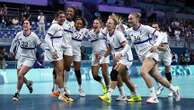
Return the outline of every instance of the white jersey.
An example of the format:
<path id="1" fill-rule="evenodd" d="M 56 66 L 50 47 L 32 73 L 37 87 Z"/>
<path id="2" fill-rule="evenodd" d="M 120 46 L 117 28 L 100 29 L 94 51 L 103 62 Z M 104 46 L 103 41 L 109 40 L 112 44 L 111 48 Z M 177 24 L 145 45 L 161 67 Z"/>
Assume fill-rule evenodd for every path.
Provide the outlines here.
<path id="1" fill-rule="evenodd" d="M 164 64 L 165 65 L 171 65 L 172 59 L 171 51 L 169 45 L 168 45 L 166 51 L 159 51 L 159 56 L 160 62 Z M 163 37 L 161 44 L 168 44 L 168 40 L 168 36 L 166 32 L 160 32 Z"/>
<path id="2" fill-rule="evenodd" d="M 128 34 L 131 43 L 133 44 L 138 55 L 142 56 L 143 55 L 150 50 L 153 45 L 152 41 L 151 43 L 152 38 L 156 31 L 155 29 L 149 26 L 145 25 L 143 25 L 141 24 L 137 30 L 132 29 L 134 28 L 129 28 L 127 31 L 127 36 Z"/>
<path id="3" fill-rule="evenodd" d="M 127 40 L 122 32 L 115 30 L 113 34 L 114 35 L 110 35 L 108 32 L 107 36 L 108 44 L 111 46 L 112 50 L 112 51 L 113 56 L 115 52 L 121 52 L 119 51 L 123 50 L 124 46 L 123 48 L 122 43 L 127 42 Z M 133 59 L 133 56 L 130 48 L 129 50 L 125 56 L 127 56 L 127 60 L 130 61 L 134 60 Z"/>
<path id="4" fill-rule="evenodd" d="M 107 44 L 106 46 L 107 40 L 106 35 L 103 31 L 102 29 L 99 33 L 95 33 L 94 30 L 91 30 L 89 33 L 89 41 L 91 42 L 92 48 L 93 53 L 103 52 L 107 51 Z"/>
<path id="5" fill-rule="evenodd" d="M 18 48 L 16 54 L 16 59 L 25 58 L 32 60 L 36 60 L 36 50 L 37 46 L 40 46 L 41 44 L 41 42 L 37 35 L 33 32 L 30 32 L 32 33 L 28 36 L 24 36 L 23 31 L 19 31 L 21 32 L 18 32 L 12 42 L 11 49 L 10 47 L 10 52 L 14 53 L 13 52 L 13 50 L 16 46 Z"/>
<path id="6" fill-rule="evenodd" d="M 65 20 L 64 24 L 63 22 L 64 35 L 64 39 L 67 47 L 70 46 L 71 46 L 70 43 L 72 39 L 73 33 L 75 29 L 74 24 L 74 22 L 72 21 Z"/>
<path id="7" fill-rule="evenodd" d="M 81 53 L 81 51 L 80 47 L 81 47 L 82 40 L 88 36 L 88 29 L 84 28 L 80 29 L 79 31 L 77 30 L 73 31 L 72 40 L 70 42 L 72 43 L 70 43 L 72 47 L 73 51 L 73 54 L 80 53 Z"/>
<path id="8" fill-rule="evenodd" d="M 160 32 L 163 37 L 163 39 L 161 43 L 164 44 L 168 44 L 168 38 L 168 34 L 165 32 Z M 166 53 L 171 54 L 171 53 L 170 49 L 169 44 L 166 51 L 160 51 L 160 54 L 165 54 Z"/>
<path id="9" fill-rule="evenodd" d="M 130 29 L 129 28 L 127 25 L 120 23 L 122 24 L 118 24 L 116 27 L 116 30 L 121 31 L 125 36 L 126 34 L 126 30 Z"/>
<path id="10" fill-rule="evenodd" d="M 155 59 L 157 61 L 159 61 L 159 57 L 157 52 L 152 52 L 148 51 L 154 46 L 157 46 L 162 43 L 161 42 L 163 38 L 159 31 L 157 31 L 153 28 L 147 25 L 142 25 L 142 24 L 135 30 L 132 28 L 131 28 L 128 30 L 126 32 L 129 37 L 130 43 L 132 43 L 134 45 L 136 52 L 139 57 L 140 60 L 143 61 L 144 61 L 144 59 L 149 57 Z M 157 38 L 153 44 L 152 40 L 153 36 L 157 36 Z"/>
<path id="11" fill-rule="evenodd" d="M 92 63 L 91 61 L 92 66 L 96 66 L 100 64 L 109 64 L 110 60 L 109 54 L 102 62 L 100 59 L 97 58 L 100 57 L 104 56 L 104 55 L 107 50 L 107 39 L 106 35 L 108 35 L 103 32 L 106 32 L 102 30 L 104 29 L 99 30 L 101 31 L 97 33 L 92 29 L 93 30 L 90 30 L 88 39 L 91 43 L 92 47 L 92 61 L 91 59 Z"/>
<path id="12" fill-rule="evenodd" d="M 51 25 L 47 32 L 47 34 L 45 38 L 45 42 L 46 42 L 49 48 L 49 51 L 53 52 L 54 51 L 62 51 L 63 37 L 64 33 L 63 31 L 63 27 L 60 25 L 56 23 L 55 23 Z"/>

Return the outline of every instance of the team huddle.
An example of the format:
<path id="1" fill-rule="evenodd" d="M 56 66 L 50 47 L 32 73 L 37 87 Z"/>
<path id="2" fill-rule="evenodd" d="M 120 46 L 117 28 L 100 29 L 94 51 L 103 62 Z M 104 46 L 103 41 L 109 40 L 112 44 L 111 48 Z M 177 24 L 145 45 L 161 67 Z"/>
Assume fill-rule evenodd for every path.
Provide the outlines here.
<path id="1" fill-rule="evenodd" d="M 73 63 L 73 66 L 79 89 L 79 94 L 82 98 L 86 95 L 82 86 L 82 80 L 80 68 L 81 68 L 81 44 L 84 39 L 91 43 L 92 51 L 91 69 L 93 78 L 102 85 L 102 91 L 103 95 L 99 96 L 99 99 L 110 104 L 112 100 L 111 96 L 116 87 L 118 87 L 120 95 L 116 100 L 126 100 L 129 102 L 138 102 L 142 100 L 141 96 L 139 95 L 135 85 L 131 79 L 128 72 L 133 62 L 133 54 L 130 48 L 133 46 L 142 64 L 140 72 L 150 92 L 150 97 L 145 101 L 148 103 L 159 103 L 158 96 L 163 88 L 163 86 L 169 89 L 170 93 L 169 96 L 174 96 L 176 101 L 180 101 L 180 97 L 179 88 L 171 84 L 172 77 L 170 73 L 171 57 L 171 53 L 168 44 L 167 33 L 160 31 L 159 25 L 155 23 L 151 26 L 141 24 L 140 22 L 141 14 L 137 12 L 130 13 L 128 17 L 128 23 L 129 27 L 117 21 L 115 15 L 110 15 L 107 20 L 104 27 L 102 20 L 98 18 L 94 19 L 91 29 L 87 29 L 85 20 L 81 17 L 75 17 L 75 8 L 70 7 L 63 11 L 58 11 L 45 37 L 44 42 L 42 42 L 36 34 L 31 31 L 31 24 L 29 20 L 23 20 L 23 30 L 17 34 L 15 38 L 13 39 L 10 51 L 17 60 L 17 73 L 18 79 L 16 92 L 12 98 L 15 102 L 19 100 L 19 94 L 24 82 L 31 93 L 33 92 L 32 81 L 25 78 L 25 74 L 30 70 L 36 60 L 36 51 L 40 46 L 44 51 L 44 60 L 53 64 L 53 87 L 51 95 L 65 102 L 73 102 L 74 100 L 71 96 L 67 86 L 68 75 Z M 161 76 L 159 69 L 159 64 L 164 62 L 165 68 L 165 73 L 166 79 Z M 126 97 L 123 86 L 123 82 L 131 92 L 130 98 Z M 158 82 L 159 86 L 157 92 L 153 84 L 150 76 L 154 78 Z M 109 77 L 108 70 L 110 60 L 110 56 L 112 56 L 112 69 Z M 102 74 L 104 81 L 103 81 L 101 76 L 97 75 L 101 67 Z"/>

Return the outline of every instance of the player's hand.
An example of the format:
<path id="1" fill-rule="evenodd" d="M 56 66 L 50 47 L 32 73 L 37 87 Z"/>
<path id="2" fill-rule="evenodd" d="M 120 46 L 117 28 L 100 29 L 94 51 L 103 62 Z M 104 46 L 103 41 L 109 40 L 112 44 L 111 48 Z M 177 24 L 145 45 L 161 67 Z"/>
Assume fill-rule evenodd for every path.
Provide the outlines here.
<path id="1" fill-rule="evenodd" d="M 153 46 L 149 51 L 152 52 L 156 52 L 158 47 L 157 46 Z"/>
<path id="2" fill-rule="evenodd" d="M 121 59 L 122 55 L 120 52 L 116 52 L 114 55 L 115 60 L 118 61 Z"/>
<path id="3" fill-rule="evenodd" d="M 53 59 L 57 59 L 58 57 L 57 51 L 53 51 L 55 52 L 51 52 L 52 57 Z"/>

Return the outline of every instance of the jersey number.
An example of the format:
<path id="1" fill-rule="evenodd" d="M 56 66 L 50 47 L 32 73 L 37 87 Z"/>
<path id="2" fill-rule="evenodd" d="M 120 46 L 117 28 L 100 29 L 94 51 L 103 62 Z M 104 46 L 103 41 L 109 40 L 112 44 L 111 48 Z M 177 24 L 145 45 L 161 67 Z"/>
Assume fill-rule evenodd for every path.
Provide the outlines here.
<path id="1" fill-rule="evenodd" d="M 26 47 L 27 49 L 28 45 L 28 42 L 26 42 L 22 41 L 21 43 L 21 47 Z"/>

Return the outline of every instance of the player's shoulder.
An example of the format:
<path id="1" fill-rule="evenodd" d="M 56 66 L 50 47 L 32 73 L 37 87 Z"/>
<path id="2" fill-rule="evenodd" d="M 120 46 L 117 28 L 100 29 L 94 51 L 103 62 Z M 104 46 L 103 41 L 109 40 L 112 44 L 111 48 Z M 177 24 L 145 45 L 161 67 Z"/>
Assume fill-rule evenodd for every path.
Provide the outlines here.
<path id="1" fill-rule="evenodd" d="M 32 31 L 31 34 L 33 37 L 37 37 L 37 34 L 36 33 Z"/>
<path id="2" fill-rule="evenodd" d="M 86 32 L 90 31 L 86 28 L 83 28 L 79 31 Z"/>
<path id="3" fill-rule="evenodd" d="M 61 27 L 58 23 L 54 23 L 49 27 L 52 28 L 57 28 Z"/>
<path id="4" fill-rule="evenodd" d="M 141 30 L 156 30 L 154 28 L 148 25 L 145 25 L 141 24 L 141 28 L 140 26 Z"/>
<path id="5" fill-rule="evenodd" d="M 133 28 L 131 27 L 126 29 L 126 33 L 128 33 L 133 32 Z"/>
<path id="6" fill-rule="evenodd" d="M 123 32 L 119 31 L 120 30 L 115 30 L 115 33 L 113 34 L 120 35 L 124 35 Z"/>
<path id="7" fill-rule="evenodd" d="M 16 36 L 20 36 L 23 35 L 23 31 L 18 31 L 20 32 L 17 32 Z"/>

